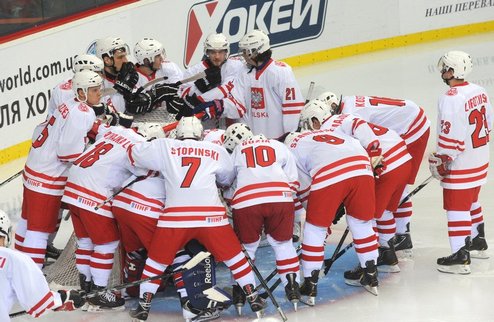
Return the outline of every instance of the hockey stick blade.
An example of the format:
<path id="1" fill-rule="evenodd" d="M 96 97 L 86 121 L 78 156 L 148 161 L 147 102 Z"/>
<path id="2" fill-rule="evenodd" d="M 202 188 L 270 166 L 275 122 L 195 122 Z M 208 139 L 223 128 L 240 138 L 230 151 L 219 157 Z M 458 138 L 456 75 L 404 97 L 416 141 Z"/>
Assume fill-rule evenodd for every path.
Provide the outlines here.
<path id="1" fill-rule="evenodd" d="M 313 81 L 311 81 L 309 87 L 306 98 L 305 103 L 306 104 L 311 100 L 313 91 L 314 90 L 315 82 Z"/>

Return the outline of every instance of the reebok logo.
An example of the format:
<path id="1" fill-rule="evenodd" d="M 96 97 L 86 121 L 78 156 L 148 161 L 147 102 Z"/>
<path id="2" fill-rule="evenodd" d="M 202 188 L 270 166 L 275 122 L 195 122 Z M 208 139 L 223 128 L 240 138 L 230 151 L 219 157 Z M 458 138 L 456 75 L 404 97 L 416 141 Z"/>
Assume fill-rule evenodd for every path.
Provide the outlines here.
<path id="1" fill-rule="evenodd" d="M 233 55 L 238 52 L 238 42 L 246 33 L 254 29 L 261 29 L 269 34 L 271 47 L 278 47 L 284 45 L 308 40 L 319 37 L 323 30 L 327 4 L 327 0 L 287 0 L 283 1 L 253 0 L 236 1 L 230 0 L 209 0 L 194 5 L 189 9 L 185 42 L 184 65 L 188 66 L 201 60 L 203 53 L 203 44 L 207 36 L 212 33 L 224 33 L 230 42 L 230 51 Z"/>

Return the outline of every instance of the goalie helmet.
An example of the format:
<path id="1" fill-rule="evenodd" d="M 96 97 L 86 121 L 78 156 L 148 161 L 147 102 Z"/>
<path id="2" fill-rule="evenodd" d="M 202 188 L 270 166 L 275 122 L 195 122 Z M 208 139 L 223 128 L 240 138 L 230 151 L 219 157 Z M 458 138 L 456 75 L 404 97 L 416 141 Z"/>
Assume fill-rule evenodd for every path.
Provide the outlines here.
<path id="1" fill-rule="evenodd" d="M 78 95 L 78 89 L 82 89 L 87 99 L 87 94 L 88 88 L 93 87 L 97 87 L 102 85 L 103 81 L 102 77 L 95 72 L 88 70 L 82 70 L 82 71 L 75 73 L 72 79 L 72 88 L 75 94 L 77 100 L 79 100 Z"/>
<path id="2" fill-rule="evenodd" d="M 145 64 L 144 59 L 148 59 L 150 64 L 152 64 L 156 56 L 161 55 L 163 59 L 167 56 L 164 48 L 162 44 L 158 41 L 152 38 L 144 38 L 135 44 L 134 49 L 134 55 L 136 59 L 139 64 Z"/>
<path id="3" fill-rule="evenodd" d="M 102 72 L 104 68 L 104 64 L 102 60 L 94 55 L 90 54 L 80 54 L 82 55 L 77 55 L 74 60 L 73 67 L 74 74 L 81 71 L 84 70 L 90 70 L 96 72 Z"/>
<path id="4" fill-rule="evenodd" d="M 95 43 L 95 49 L 96 55 L 101 59 L 103 59 L 105 55 L 113 58 L 115 51 L 120 50 L 125 51 L 126 53 L 130 52 L 129 46 L 119 37 L 106 37 L 108 38 L 98 39 Z"/>
<path id="5" fill-rule="evenodd" d="M 263 53 L 270 49 L 270 42 L 269 38 L 266 33 L 260 30 L 253 30 L 247 34 L 240 40 L 239 45 L 239 49 L 241 54 L 246 55 L 250 58 L 254 58 L 259 54 Z"/>
<path id="6" fill-rule="evenodd" d="M 220 33 L 214 33 L 209 35 L 206 39 L 204 43 L 204 53 L 207 57 L 208 55 L 208 50 L 218 50 L 216 51 L 226 50 L 227 53 L 226 58 L 228 58 L 229 54 L 229 49 L 230 45 L 229 42 L 224 34 Z"/>
<path id="7" fill-rule="evenodd" d="M 335 93 L 327 91 L 321 94 L 316 98 L 321 101 L 325 102 L 328 107 L 333 115 L 338 113 L 337 109 L 339 108 L 340 104 L 340 99 Z M 335 106 L 332 105 L 335 104 Z"/>
<path id="8" fill-rule="evenodd" d="M 470 55 L 464 52 L 460 51 L 449 51 L 440 58 L 437 65 L 439 70 L 443 73 L 449 69 L 453 69 L 453 77 L 457 79 L 464 79 L 472 71 L 473 65 L 472 60 Z"/>
<path id="9" fill-rule="evenodd" d="M 0 237 L 5 237 L 5 247 L 9 247 L 10 246 L 11 238 L 11 233 L 12 227 L 10 219 L 6 213 L 2 210 L 0 210 Z"/>
<path id="10" fill-rule="evenodd" d="M 243 123 L 234 123 L 225 130 L 223 146 L 228 152 L 232 153 L 236 146 L 241 142 L 246 139 L 253 137 L 253 134 L 249 127 Z"/>
<path id="11" fill-rule="evenodd" d="M 318 99 L 314 99 L 305 105 L 300 115 L 300 119 L 299 126 L 304 130 L 316 130 L 320 128 L 314 128 L 314 123 L 313 118 L 317 119 L 320 125 L 322 125 L 323 121 L 331 115 L 331 111 L 324 101 Z"/>
<path id="12" fill-rule="evenodd" d="M 180 119 L 176 128 L 176 139 L 180 140 L 189 139 L 201 140 L 203 132 L 203 127 L 200 119 L 194 116 L 189 117 L 183 117 Z"/>

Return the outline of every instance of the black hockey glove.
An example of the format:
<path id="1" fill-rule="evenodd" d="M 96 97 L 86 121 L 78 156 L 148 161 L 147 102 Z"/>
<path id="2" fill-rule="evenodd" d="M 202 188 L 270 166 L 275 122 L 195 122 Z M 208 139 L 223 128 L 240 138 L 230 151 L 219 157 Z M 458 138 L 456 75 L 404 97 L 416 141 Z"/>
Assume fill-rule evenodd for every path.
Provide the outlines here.
<path id="1" fill-rule="evenodd" d="M 126 113 L 135 114 L 144 114 L 148 112 L 152 109 L 152 100 L 151 96 L 147 93 L 140 93 L 136 95 L 134 95 L 128 100 L 126 100 Z"/>
<path id="2" fill-rule="evenodd" d="M 186 96 L 184 100 L 187 105 L 191 108 L 193 109 L 202 103 L 204 103 L 203 102 L 199 100 L 196 94 L 194 92 L 194 94 L 190 96 Z"/>
<path id="3" fill-rule="evenodd" d="M 168 102 L 172 100 L 177 96 L 177 92 L 179 87 L 177 84 L 172 84 L 162 83 L 164 84 L 159 84 L 154 87 L 149 91 L 147 93 L 151 96 L 153 105 L 158 104 L 164 101 L 168 103 Z"/>
<path id="4" fill-rule="evenodd" d="M 131 95 L 133 90 L 139 79 L 138 74 L 133 63 L 127 62 L 122 65 L 122 69 L 118 72 L 116 81 L 113 87 L 121 94 L 125 96 Z"/>
<path id="5" fill-rule="evenodd" d="M 112 112 L 107 115 L 108 120 L 108 124 L 111 126 L 119 125 L 124 127 L 126 128 L 130 128 L 133 122 L 133 116 L 118 112 Z"/>
<path id="6" fill-rule="evenodd" d="M 219 119 L 223 112 L 224 111 L 223 100 L 214 100 L 208 102 L 202 103 L 196 107 L 193 111 L 194 114 L 199 114 L 197 113 L 205 112 L 205 115 L 201 118 L 204 122 L 204 120 L 215 119 Z"/>
<path id="7" fill-rule="evenodd" d="M 93 105 L 92 107 L 94 111 L 97 117 L 103 115 L 108 110 L 108 106 L 104 103 L 100 103 L 96 105 Z"/>
<path id="8" fill-rule="evenodd" d="M 205 71 L 206 75 L 205 77 L 195 81 L 194 83 L 199 90 L 203 93 L 204 93 L 216 87 L 221 84 L 221 69 L 220 67 L 212 66 L 214 67 L 207 68 Z"/>
<path id="9" fill-rule="evenodd" d="M 55 309 L 55 311 L 73 311 L 81 307 L 85 304 L 85 300 L 82 296 L 81 291 L 73 290 L 60 290 L 57 292 L 61 295 L 60 296 L 62 302 L 61 306 Z"/>

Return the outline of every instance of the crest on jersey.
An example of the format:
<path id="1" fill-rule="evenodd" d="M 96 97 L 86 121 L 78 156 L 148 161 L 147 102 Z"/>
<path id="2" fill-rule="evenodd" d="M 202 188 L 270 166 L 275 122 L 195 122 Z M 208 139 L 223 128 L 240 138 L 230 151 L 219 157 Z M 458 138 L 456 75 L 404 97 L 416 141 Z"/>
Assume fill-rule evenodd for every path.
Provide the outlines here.
<path id="1" fill-rule="evenodd" d="M 265 109 L 264 90 L 265 89 L 261 88 L 252 87 L 251 90 L 251 108 L 254 109 Z"/>
<path id="2" fill-rule="evenodd" d="M 448 90 L 447 95 L 450 96 L 455 96 L 458 92 L 457 88 L 453 87 L 452 87 Z"/>
<path id="3" fill-rule="evenodd" d="M 203 43 L 208 35 L 215 32 L 224 34 L 230 42 L 230 52 L 234 54 L 238 52 L 238 42 L 248 32 L 254 29 L 261 29 L 269 34 L 271 48 L 317 38 L 322 34 L 326 14 L 327 0 L 296 0 L 286 1 L 281 5 L 277 5 L 271 0 L 245 0 L 241 1 L 225 0 L 209 0 L 192 5 L 188 14 L 184 58 L 184 66 L 188 66 L 192 63 L 198 62 L 203 57 Z"/>

